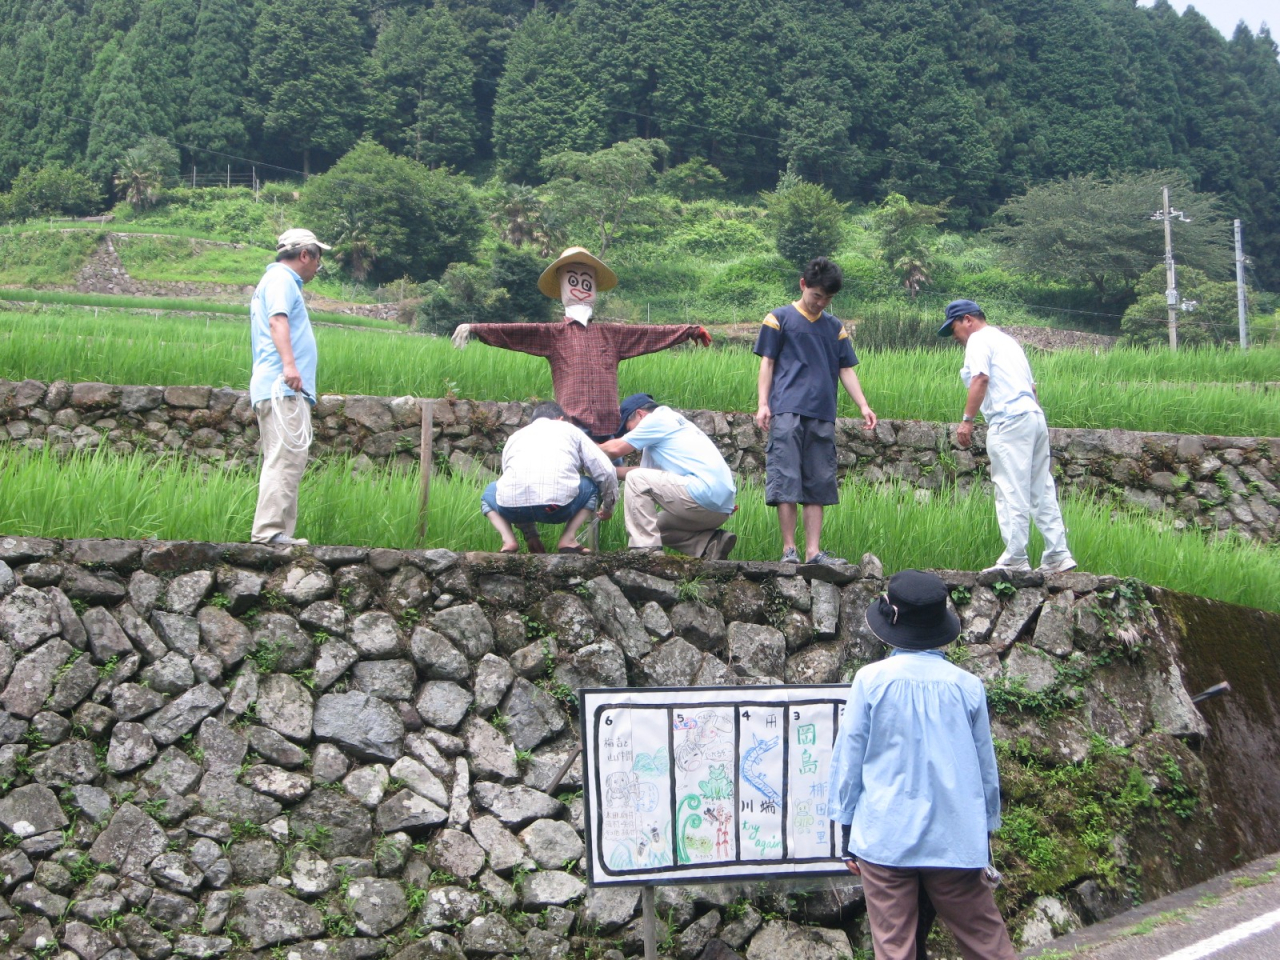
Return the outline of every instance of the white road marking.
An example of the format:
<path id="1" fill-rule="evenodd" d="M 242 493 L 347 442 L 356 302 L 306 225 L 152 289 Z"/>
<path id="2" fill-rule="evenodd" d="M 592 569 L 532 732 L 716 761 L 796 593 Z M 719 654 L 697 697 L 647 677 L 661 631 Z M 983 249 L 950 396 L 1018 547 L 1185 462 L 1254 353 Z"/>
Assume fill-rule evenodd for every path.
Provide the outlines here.
<path id="1" fill-rule="evenodd" d="M 1240 924 L 1227 930 L 1160 958 L 1160 960 L 1197 960 L 1210 956 L 1226 947 L 1268 930 L 1280 923 L 1280 910 L 1276 910 Z"/>

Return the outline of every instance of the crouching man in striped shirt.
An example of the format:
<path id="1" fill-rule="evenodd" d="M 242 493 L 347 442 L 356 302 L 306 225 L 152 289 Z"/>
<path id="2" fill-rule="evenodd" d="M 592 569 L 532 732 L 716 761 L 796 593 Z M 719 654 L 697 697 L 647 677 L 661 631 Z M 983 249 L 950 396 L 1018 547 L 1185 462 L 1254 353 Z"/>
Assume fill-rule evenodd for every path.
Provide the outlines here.
<path id="1" fill-rule="evenodd" d="M 557 546 L 559 553 L 589 553 L 574 540 L 578 530 L 595 512 L 603 521 L 610 518 L 619 493 L 615 468 L 599 448 L 581 429 L 569 422 L 563 409 L 552 401 L 534 407 L 530 424 L 514 433 L 503 446 L 501 479 L 489 484 L 482 495 L 482 511 L 502 538 L 502 553 L 518 553 L 519 545 L 512 525 L 543 524 L 566 525 Z"/>

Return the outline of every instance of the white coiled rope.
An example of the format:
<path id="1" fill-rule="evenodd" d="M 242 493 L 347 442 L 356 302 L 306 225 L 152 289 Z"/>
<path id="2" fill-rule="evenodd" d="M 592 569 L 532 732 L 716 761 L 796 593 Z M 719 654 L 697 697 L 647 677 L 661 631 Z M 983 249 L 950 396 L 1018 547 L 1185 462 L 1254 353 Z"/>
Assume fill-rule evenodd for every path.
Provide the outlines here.
<path id="1" fill-rule="evenodd" d="M 272 415 L 277 419 L 282 445 L 292 452 L 306 452 L 312 443 L 313 435 L 310 419 L 300 405 L 308 401 L 300 394 L 295 395 L 300 402 L 292 415 L 286 413 L 283 407 L 285 381 L 282 373 L 273 383 L 271 398 Z"/>

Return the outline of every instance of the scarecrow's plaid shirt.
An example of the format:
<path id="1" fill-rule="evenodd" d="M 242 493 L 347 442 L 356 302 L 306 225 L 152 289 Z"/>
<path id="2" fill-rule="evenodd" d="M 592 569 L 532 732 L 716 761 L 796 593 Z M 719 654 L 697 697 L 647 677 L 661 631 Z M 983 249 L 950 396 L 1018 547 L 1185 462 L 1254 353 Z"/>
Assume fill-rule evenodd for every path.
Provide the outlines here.
<path id="1" fill-rule="evenodd" d="M 697 325 L 632 325 L 590 322 L 587 327 L 566 318 L 562 323 L 484 323 L 471 325 L 471 335 L 489 345 L 547 358 L 551 367 L 555 400 L 573 420 L 595 439 L 612 438 L 619 426 L 618 364 L 623 360 L 663 350 L 695 337 L 702 328 Z"/>

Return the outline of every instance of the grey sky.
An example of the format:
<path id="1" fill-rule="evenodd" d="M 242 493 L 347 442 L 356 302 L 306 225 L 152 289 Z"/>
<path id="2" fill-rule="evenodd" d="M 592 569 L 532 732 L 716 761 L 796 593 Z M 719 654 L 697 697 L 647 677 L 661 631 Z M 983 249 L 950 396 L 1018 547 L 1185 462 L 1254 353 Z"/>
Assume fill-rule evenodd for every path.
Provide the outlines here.
<path id="1" fill-rule="evenodd" d="M 1274 37 L 1280 30 L 1280 9 L 1275 0 L 1200 0 L 1190 3 L 1186 0 L 1170 0 L 1172 6 L 1180 12 L 1184 12 L 1188 6 L 1192 6 L 1229 39 L 1232 35 L 1239 21 L 1243 20 L 1251 31 L 1256 34 L 1265 21 Z M 1154 0 L 1139 0 L 1141 6 L 1151 6 Z"/>

